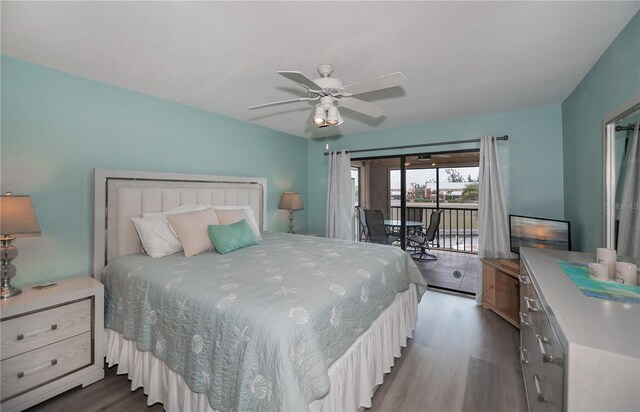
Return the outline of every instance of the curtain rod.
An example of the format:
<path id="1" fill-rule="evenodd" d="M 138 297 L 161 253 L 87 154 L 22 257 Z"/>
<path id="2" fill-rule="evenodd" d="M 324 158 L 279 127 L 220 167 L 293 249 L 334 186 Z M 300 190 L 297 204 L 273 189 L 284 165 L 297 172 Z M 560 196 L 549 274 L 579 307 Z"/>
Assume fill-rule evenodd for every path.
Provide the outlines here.
<path id="1" fill-rule="evenodd" d="M 615 127 L 615 131 L 623 131 L 634 130 L 635 128 L 635 124 L 630 124 L 626 126 L 617 126 Z"/>
<path id="2" fill-rule="evenodd" d="M 400 146 L 385 147 L 373 148 L 369 149 L 347 150 L 343 151 L 346 153 L 353 153 L 366 152 L 379 151 L 399 149 L 403 149 L 423 147 L 441 145 L 463 144 L 468 143 L 475 143 L 480 142 L 480 138 L 476 139 L 472 139 L 453 141 L 421 144 Z M 493 138 L 496 140 L 508 140 L 509 136 L 505 134 L 504 136 L 500 136 Z M 325 156 L 329 155 L 329 152 L 324 151 Z M 342 152 L 338 152 L 339 154 Z"/>

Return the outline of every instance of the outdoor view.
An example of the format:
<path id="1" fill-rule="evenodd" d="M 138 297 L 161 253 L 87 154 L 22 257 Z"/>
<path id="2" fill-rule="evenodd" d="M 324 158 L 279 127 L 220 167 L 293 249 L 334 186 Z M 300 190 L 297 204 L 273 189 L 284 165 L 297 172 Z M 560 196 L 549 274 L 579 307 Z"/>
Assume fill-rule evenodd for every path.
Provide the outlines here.
<path id="1" fill-rule="evenodd" d="M 414 169 L 407 169 L 406 173 L 407 185 L 407 206 L 411 206 L 410 203 L 420 203 L 419 207 L 423 203 L 436 203 L 438 196 L 440 203 L 440 207 L 477 207 L 478 197 L 478 181 L 479 167 L 459 167 L 458 168 Z M 390 170 L 390 187 L 391 205 L 400 206 L 400 170 Z M 439 176 L 439 196 L 436 190 Z"/>
<path id="2" fill-rule="evenodd" d="M 407 220 L 422 221 L 426 227 L 429 223 L 431 212 L 439 208 L 445 209 L 439 228 L 440 247 L 471 252 L 477 252 L 478 224 L 477 220 L 478 194 L 478 183 L 479 167 L 452 167 L 450 168 L 414 169 L 406 169 L 407 194 Z M 400 220 L 400 170 L 390 170 L 390 192 L 391 218 Z"/>

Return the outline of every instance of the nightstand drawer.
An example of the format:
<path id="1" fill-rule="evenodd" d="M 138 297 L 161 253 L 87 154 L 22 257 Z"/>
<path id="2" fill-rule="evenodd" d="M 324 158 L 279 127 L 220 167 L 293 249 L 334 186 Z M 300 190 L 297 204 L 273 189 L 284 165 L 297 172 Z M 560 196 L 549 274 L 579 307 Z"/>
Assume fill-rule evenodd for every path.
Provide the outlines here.
<path id="1" fill-rule="evenodd" d="M 0 362 L 2 380 L 1 385 L 1 395 L 2 401 L 35 388 L 71 372 L 75 371 L 92 363 L 92 352 L 91 332 L 82 334 Z"/>
<path id="2" fill-rule="evenodd" d="M 2 360 L 12 357 L 91 330 L 92 319 L 91 314 L 91 299 L 86 299 L 81 301 L 35 312 L 28 315 L 13 318 L 0 322 L 0 334 L 1 342 L 0 351 Z"/>

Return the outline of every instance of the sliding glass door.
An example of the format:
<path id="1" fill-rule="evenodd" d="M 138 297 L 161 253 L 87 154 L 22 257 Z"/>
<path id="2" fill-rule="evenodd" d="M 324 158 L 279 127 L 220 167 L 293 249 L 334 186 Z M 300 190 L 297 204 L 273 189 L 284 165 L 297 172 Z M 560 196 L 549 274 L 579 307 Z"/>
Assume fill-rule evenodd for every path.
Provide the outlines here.
<path id="1" fill-rule="evenodd" d="M 399 246 L 406 248 L 406 232 L 426 231 L 430 223 L 432 212 L 443 209 L 438 230 L 438 236 L 434 243 L 435 248 L 473 253 L 477 252 L 478 227 L 477 223 L 478 185 L 478 150 L 360 159 L 353 161 L 352 177 L 358 176 L 358 199 L 354 201 L 354 206 L 382 210 L 390 230 L 400 237 Z"/>

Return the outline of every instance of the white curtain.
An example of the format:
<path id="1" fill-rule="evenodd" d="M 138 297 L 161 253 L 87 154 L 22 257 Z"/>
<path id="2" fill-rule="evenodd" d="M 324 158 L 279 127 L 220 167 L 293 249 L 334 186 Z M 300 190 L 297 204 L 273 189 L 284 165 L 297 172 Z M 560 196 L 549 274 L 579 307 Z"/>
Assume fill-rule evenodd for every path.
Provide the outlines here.
<path id="1" fill-rule="evenodd" d="M 508 220 L 506 203 L 498 158 L 496 140 L 491 136 L 481 137 L 480 148 L 479 175 L 479 194 L 478 217 L 479 234 L 478 243 L 478 257 L 483 258 L 508 258 L 512 257 L 510 250 Z M 482 300 L 483 285 L 482 280 L 482 266 L 481 264 L 477 282 L 476 301 L 480 304 Z"/>
<path id="2" fill-rule="evenodd" d="M 633 134 L 628 141 L 618 186 L 619 191 L 618 204 L 617 206 L 619 219 L 618 242 L 618 254 L 623 256 L 640 258 L 640 146 L 639 137 L 640 123 L 636 123 Z"/>
<path id="3" fill-rule="evenodd" d="M 326 237 L 330 238 L 346 240 L 354 240 L 353 215 L 354 211 L 351 176 L 351 168 L 350 155 L 346 151 L 340 152 L 332 151 L 329 155 L 328 183 L 327 194 Z"/>

